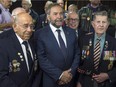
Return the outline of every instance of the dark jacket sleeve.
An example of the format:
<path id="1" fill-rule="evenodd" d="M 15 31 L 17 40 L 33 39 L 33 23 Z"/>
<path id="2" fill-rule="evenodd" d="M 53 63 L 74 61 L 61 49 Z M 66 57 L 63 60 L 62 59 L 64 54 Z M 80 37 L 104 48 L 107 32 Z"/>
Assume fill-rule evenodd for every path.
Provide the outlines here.
<path id="1" fill-rule="evenodd" d="M 3 43 L 2 44 L 0 39 L 0 87 L 18 87 L 15 83 L 9 76 L 9 61 L 8 57 L 7 52 L 5 49 L 5 46 L 2 45 Z"/>

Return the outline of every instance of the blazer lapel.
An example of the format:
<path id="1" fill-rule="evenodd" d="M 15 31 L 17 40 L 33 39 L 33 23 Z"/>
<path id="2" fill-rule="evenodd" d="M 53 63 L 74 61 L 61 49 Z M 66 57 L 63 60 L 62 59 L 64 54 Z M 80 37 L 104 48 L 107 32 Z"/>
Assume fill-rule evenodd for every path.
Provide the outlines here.
<path id="1" fill-rule="evenodd" d="M 64 58 L 67 58 L 69 53 L 68 52 L 69 45 L 70 41 L 70 34 L 65 26 L 64 28 L 63 26 L 63 30 L 65 35 L 67 47 L 66 46 L 67 52 L 67 56 Z"/>
<path id="2" fill-rule="evenodd" d="M 23 67 L 25 70 L 24 71 L 27 75 L 27 71 L 28 72 L 26 63 L 25 58 L 23 51 L 21 47 L 21 45 L 18 39 L 15 34 L 15 32 L 11 37 L 12 45 L 12 47 L 13 45 L 16 50 L 17 54 L 19 57 L 18 56 L 19 59 L 17 60 L 20 60 Z M 23 58 L 23 62 L 22 60 Z"/>
<path id="3" fill-rule="evenodd" d="M 29 75 L 30 79 L 33 74 L 35 70 L 36 72 L 37 66 L 38 68 L 37 63 L 37 59 L 35 51 L 33 47 L 33 45 L 29 40 L 29 42 L 31 49 L 33 57 L 33 65 L 31 70 L 30 71 L 30 77 Z"/>
<path id="4" fill-rule="evenodd" d="M 93 66 L 94 66 L 94 34 L 92 34 L 92 35 L 89 39 L 89 41 L 92 41 L 90 48 L 90 54 L 91 52 L 90 56 L 90 59 Z M 88 41 L 88 43 L 89 43 L 89 42 Z"/>
<path id="5" fill-rule="evenodd" d="M 60 48 L 58 43 L 51 29 L 49 28 L 51 27 L 48 27 L 46 33 L 48 39 L 49 37 L 49 41 L 52 41 L 52 44 L 55 44 L 53 45 L 55 49 L 56 49 L 58 53 L 63 55 Z"/>

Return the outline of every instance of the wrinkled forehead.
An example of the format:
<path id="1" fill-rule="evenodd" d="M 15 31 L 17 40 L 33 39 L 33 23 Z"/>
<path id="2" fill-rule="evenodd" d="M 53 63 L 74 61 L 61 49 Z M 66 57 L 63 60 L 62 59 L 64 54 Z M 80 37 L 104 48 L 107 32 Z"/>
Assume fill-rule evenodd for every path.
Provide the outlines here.
<path id="1" fill-rule="evenodd" d="M 79 18 L 79 15 L 78 14 L 74 12 L 75 13 L 69 13 L 69 18 Z"/>
<path id="2" fill-rule="evenodd" d="M 16 17 L 16 21 L 19 22 L 23 23 L 24 22 L 33 22 L 33 20 L 31 16 L 27 13 L 19 13 Z"/>
<path id="3" fill-rule="evenodd" d="M 108 21 L 108 17 L 106 16 L 100 15 L 96 15 L 93 21 Z"/>
<path id="4" fill-rule="evenodd" d="M 59 8 L 53 8 L 50 10 L 50 14 L 63 14 L 63 10 Z M 59 10 L 58 11 L 58 9 L 59 9 Z"/>
<path id="5" fill-rule="evenodd" d="M 57 11 L 62 11 L 63 13 L 63 10 L 61 6 L 53 6 L 51 9 L 52 13 L 54 11 L 59 12 Z"/>

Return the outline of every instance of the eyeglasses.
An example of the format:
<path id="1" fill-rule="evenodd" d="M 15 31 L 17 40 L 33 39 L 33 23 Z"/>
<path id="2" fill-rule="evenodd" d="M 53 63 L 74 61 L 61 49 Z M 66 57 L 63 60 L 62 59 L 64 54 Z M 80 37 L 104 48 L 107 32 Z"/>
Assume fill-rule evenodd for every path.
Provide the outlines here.
<path id="1" fill-rule="evenodd" d="M 79 19 L 75 18 L 76 19 L 70 18 L 67 20 L 72 21 L 79 21 Z"/>
<path id="2" fill-rule="evenodd" d="M 25 24 L 21 25 L 17 24 L 20 26 L 25 29 L 31 28 L 29 29 L 34 29 L 35 25 L 34 24 L 30 24 L 29 26 L 29 24 Z"/>

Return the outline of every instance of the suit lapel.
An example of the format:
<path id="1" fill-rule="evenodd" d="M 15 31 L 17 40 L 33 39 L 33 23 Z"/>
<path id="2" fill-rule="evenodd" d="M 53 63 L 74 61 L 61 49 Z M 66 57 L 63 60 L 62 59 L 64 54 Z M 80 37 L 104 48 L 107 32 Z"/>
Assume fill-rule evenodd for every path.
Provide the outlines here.
<path id="1" fill-rule="evenodd" d="M 36 72 L 37 66 L 38 68 L 37 64 L 37 60 L 35 51 L 33 47 L 33 43 L 32 45 L 29 39 L 29 42 L 31 49 L 33 57 L 33 65 L 31 70 L 30 71 L 30 77 L 29 75 L 30 79 L 33 74 L 35 70 Z"/>
<path id="2" fill-rule="evenodd" d="M 67 48 L 68 48 L 70 41 L 70 35 L 68 34 L 70 34 L 67 29 L 68 28 L 63 27 L 63 30 L 66 38 Z"/>
<path id="3" fill-rule="evenodd" d="M 33 57 L 33 61 L 34 60 L 36 59 L 36 55 L 35 51 L 34 46 L 31 42 L 30 40 L 28 41 L 31 48 L 32 53 Z"/>
<path id="4" fill-rule="evenodd" d="M 12 43 L 15 49 L 21 53 L 22 55 L 23 53 L 23 57 L 24 56 L 20 43 L 18 39 L 14 33 L 11 37 L 11 39 L 13 43 Z"/>
<path id="5" fill-rule="evenodd" d="M 53 45 L 55 49 L 55 51 L 56 49 L 58 53 L 63 55 L 60 48 L 58 43 L 51 29 L 49 28 L 51 27 L 48 27 L 46 33 L 48 39 L 49 37 L 49 41 L 52 41 L 52 44 L 55 44 Z"/>
<path id="6" fill-rule="evenodd" d="M 111 38 L 107 36 L 109 35 L 106 34 L 105 42 L 104 43 L 104 47 L 103 52 L 104 50 L 113 49 L 111 48 L 112 46 Z"/>
<path id="7" fill-rule="evenodd" d="M 90 59 L 93 66 L 94 66 L 94 60 L 93 62 L 94 58 L 94 34 L 92 34 L 89 39 L 89 41 L 90 41 L 91 39 L 92 43 L 90 47 L 90 51 L 91 55 L 90 53 Z M 91 42 L 89 42 L 87 42 L 89 43 Z"/>
<path id="8" fill-rule="evenodd" d="M 24 71 L 26 74 L 28 72 L 26 63 L 24 54 L 19 41 L 15 34 L 16 33 L 12 34 L 11 39 L 12 45 L 12 47 L 13 45 L 16 50 L 18 57 L 19 55 L 18 60 L 20 60 L 22 65 L 25 70 Z M 22 58 L 23 60 L 24 61 L 21 60 Z"/>
<path id="9" fill-rule="evenodd" d="M 67 56 L 64 58 L 67 58 L 69 53 L 68 52 L 69 45 L 70 41 L 70 33 L 69 33 L 67 28 L 65 27 L 63 27 L 63 30 L 65 35 L 67 47 L 66 46 L 67 51 L 66 49 L 67 53 Z"/>

